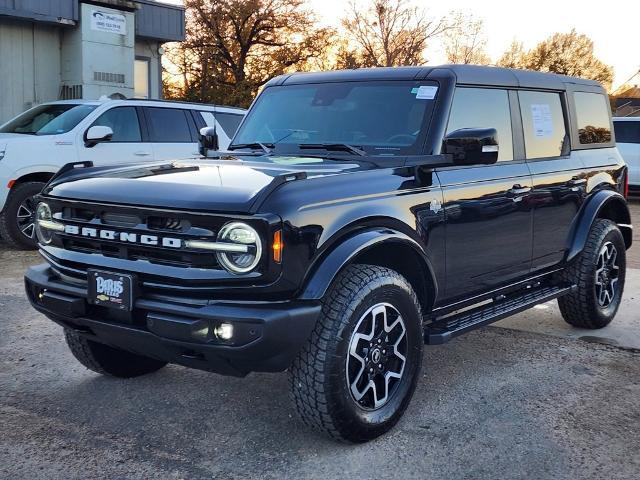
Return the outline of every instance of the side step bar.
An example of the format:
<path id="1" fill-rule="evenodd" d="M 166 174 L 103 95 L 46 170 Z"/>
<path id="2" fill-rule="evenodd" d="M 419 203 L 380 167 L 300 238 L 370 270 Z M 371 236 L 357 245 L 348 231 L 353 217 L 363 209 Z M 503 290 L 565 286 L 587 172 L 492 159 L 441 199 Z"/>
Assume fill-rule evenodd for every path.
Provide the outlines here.
<path id="1" fill-rule="evenodd" d="M 436 319 L 425 327 L 424 334 L 424 340 L 426 344 L 433 345 L 445 343 L 457 336 L 480 327 L 497 321 L 525 310 L 537 305 L 559 297 L 572 291 L 577 286 L 550 286 L 528 289 L 525 293 L 515 294 L 501 300 L 494 300 L 490 304 L 481 306 L 441 319 Z"/>

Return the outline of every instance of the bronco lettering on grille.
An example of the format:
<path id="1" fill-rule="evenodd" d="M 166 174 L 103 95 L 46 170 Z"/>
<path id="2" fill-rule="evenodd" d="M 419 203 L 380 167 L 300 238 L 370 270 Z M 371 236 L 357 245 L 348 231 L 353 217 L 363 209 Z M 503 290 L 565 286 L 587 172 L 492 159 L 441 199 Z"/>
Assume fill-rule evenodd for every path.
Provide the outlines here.
<path id="1" fill-rule="evenodd" d="M 169 248 L 182 248 L 182 240 L 178 238 L 166 237 L 160 237 L 156 235 L 140 234 L 132 232 L 120 232 L 112 230 L 100 229 L 89 227 L 81 227 L 74 225 L 65 225 L 65 233 L 71 235 L 75 235 L 83 237 L 94 238 L 146 245 L 155 246 L 160 245 Z"/>

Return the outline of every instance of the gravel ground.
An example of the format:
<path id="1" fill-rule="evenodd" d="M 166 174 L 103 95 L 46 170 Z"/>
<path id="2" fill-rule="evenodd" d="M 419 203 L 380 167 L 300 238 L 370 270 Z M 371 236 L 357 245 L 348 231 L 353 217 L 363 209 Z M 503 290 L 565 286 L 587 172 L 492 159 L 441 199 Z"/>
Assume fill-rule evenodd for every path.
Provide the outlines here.
<path id="1" fill-rule="evenodd" d="M 39 262 L 36 255 L 0 250 L 0 478 L 14 479 L 137 478 L 384 478 L 634 479 L 640 478 L 640 351 L 494 327 L 474 332 L 445 345 L 425 348 L 423 377 L 405 417 L 391 433 L 368 444 L 354 446 L 337 444 L 305 429 L 293 414 L 288 397 L 287 374 L 253 374 L 244 379 L 229 378 L 173 366 L 142 378 L 121 381 L 92 374 L 74 360 L 64 343 L 61 329 L 30 308 L 21 290 L 20 275 L 26 265 Z M 634 248 L 630 260 L 636 262 L 639 249 Z"/>

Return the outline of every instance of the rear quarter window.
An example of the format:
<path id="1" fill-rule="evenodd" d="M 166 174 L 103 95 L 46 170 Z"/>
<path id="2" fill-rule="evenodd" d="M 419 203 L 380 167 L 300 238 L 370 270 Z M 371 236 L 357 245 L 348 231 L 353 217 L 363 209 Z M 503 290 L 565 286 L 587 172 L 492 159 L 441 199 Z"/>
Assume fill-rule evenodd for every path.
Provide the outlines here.
<path id="1" fill-rule="evenodd" d="M 219 123 L 229 138 L 233 138 L 244 116 L 235 114 L 218 112 L 215 115 Z"/>
<path id="2" fill-rule="evenodd" d="M 596 93 L 580 92 L 573 93 L 577 119 L 578 135 L 580 144 L 602 144 L 611 142 L 611 124 L 609 114 L 609 105 L 607 99 L 604 95 Z"/>
<path id="3" fill-rule="evenodd" d="M 640 120 L 638 121 L 614 121 L 614 128 L 616 140 L 617 143 L 629 143 L 640 144 Z"/>

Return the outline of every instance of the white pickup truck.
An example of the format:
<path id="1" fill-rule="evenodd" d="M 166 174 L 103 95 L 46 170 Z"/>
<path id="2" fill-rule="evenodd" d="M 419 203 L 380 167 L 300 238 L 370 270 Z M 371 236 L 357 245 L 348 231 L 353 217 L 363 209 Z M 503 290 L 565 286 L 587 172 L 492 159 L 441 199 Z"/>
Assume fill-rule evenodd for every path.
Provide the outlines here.
<path id="1" fill-rule="evenodd" d="M 636 191 L 640 190 L 640 117 L 614 117 L 613 121 L 617 146 L 629 169 L 629 188 Z"/>
<path id="2" fill-rule="evenodd" d="M 245 115 L 245 110 L 231 107 L 149 100 L 116 100 L 94 101 L 72 100 L 41 104 L 23 113 L 0 127 L 0 236 L 13 247 L 30 248 L 35 246 L 34 218 L 35 208 L 32 199 L 62 165 L 77 161 L 92 161 L 95 165 L 188 158 L 198 155 L 198 133 L 201 128 L 216 126 L 221 151 L 226 148 Z"/>

